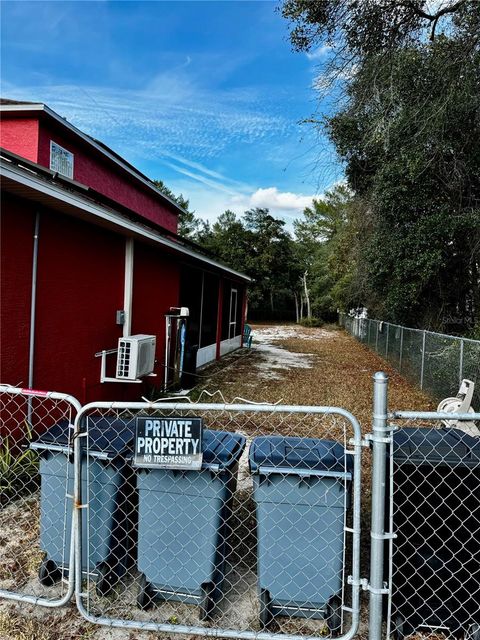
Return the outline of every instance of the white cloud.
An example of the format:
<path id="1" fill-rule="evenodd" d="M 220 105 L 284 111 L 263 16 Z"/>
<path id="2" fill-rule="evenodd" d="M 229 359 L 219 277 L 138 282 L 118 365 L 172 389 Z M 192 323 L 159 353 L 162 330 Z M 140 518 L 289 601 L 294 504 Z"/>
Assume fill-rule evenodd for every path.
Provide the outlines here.
<path id="1" fill-rule="evenodd" d="M 290 192 L 281 192 L 275 187 L 270 187 L 266 188 L 258 188 L 250 197 L 250 202 L 252 207 L 266 207 L 277 210 L 288 211 L 303 211 L 304 208 L 311 205 L 314 195 L 303 195 Z"/>
<path id="2" fill-rule="evenodd" d="M 302 214 L 304 208 L 311 205 L 313 198 L 322 196 L 307 196 L 290 192 L 282 192 L 276 187 L 260 188 L 253 191 L 239 190 L 235 192 L 216 188 L 212 189 L 210 185 L 205 185 L 199 181 L 195 183 L 180 177 L 178 181 L 172 181 L 169 185 L 175 193 L 181 193 L 189 197 L 191 209 L 195 211 L 196 216 L 211 223 L 215 221 L 221 213 L 228 209 L 240 216 L 247 210 L 256 207 L 267 207 L 272 215 L 285 221 L 287 230 L 292 231 L 293 227 L 292 222 Z"/>

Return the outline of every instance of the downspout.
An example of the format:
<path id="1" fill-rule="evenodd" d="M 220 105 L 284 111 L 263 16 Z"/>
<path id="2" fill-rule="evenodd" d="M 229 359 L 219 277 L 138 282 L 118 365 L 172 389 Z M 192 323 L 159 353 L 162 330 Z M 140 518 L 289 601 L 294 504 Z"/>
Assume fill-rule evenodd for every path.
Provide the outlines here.
<path id="1" fill-rule="evenodd" d="M 37 211 L 35 219 L 35 226 L 33 240 L 33 248 L 31 290 L 30 328 L 29 345 L 29 357 L 28 380 L 28 388 L 32 390 L 34 379 L 34 361 L 35 339 L 36 309 L 37 279 L 38 251 L 40 216 L 40 212 Z M 28 423 L 31 427 L 32 406 L 31 398 L 28 399 Z"/>
<path id="2" fill-rule="evenodd" d="M 34 357 L 35 337 L 36 307 L 37 279 L 38 249 L 40 215 L 37 211 L 35 221 L 35 227 L 33 239 L 33 251 L 32 274 L 31 299 L 30 322 L 29 360 L 28 381 L 28 388 L 33 388 Z"/>

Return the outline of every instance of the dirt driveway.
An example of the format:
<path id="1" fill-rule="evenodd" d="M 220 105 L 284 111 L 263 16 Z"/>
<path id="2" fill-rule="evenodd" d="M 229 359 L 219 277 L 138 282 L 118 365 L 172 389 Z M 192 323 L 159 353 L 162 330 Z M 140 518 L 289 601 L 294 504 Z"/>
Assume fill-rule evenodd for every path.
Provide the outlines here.
<path id="1" fill-rule="evenodd" d="M 340 406 L 352 412 L 359 420 L 364 431 L 370 429 L 372 404 L 372 377 L 376 370 L 385 370 L 390 378 L 390 407 L 398 409 L 432 409 L 433 405 L 425 395 L 411 386 L 384 361 L 344 332 L 334 328 L 304 328 L 293 325 L 253 325 L 253 346 L 230 355 L 220 363 L 201 372 L 200 385 L 189 395 L 193 399 L 233 402 L 243 401 L 291 404 Z M 80 619 L 73 605 L 57 611 L 51 611 L 26 605 L 20 605 L 0 600 L 0 640 L 66 640 L 71 637 L 80 640 L 144 640 L 167 637 L 144 632 L 113 630 L 92 625 Z M 25 537 L 25 528 L 20 520 L 16 532 L 14 514 L 11 516 L 9 538 Z M 249 491 L 246 458 L 240 472 L 240 490 Z M 250 605 L 255 598 L 255 573 L 248 578 Z M 18 545 L 12 545 L 18 555 Z"/>

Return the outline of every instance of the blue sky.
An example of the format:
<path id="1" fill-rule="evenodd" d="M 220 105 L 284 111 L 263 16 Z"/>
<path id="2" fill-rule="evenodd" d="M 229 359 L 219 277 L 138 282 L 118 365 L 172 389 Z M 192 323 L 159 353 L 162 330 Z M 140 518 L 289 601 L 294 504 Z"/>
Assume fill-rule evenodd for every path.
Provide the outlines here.
<path id="1" fill-rule="evenodd" d="M 279 4 L 270 1 L 84 2 L 8 1 L 1 4 L 1 87 L 3 97 L 43 101 L 78 127 L 105 142 L 150 177 L 162 179 L 175 193 L 183 192 L 201 218 L 213 220 L 228 207 L 239 213 L 253 206 L 267 206 L 290 224 L 311 200 L 343 176 L 329 142 L 298 121 L 311 115 L 317 107 L 312 85 L 329 53 L 325 48 L 308 55 L 293 53 L 288 40 L 288 25 L 277 9 Z"/>

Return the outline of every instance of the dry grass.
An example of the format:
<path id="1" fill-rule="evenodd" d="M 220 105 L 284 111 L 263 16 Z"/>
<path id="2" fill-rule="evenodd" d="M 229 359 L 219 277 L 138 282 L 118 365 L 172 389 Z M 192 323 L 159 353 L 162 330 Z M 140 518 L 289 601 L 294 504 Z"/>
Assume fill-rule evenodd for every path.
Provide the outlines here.
<path id="1" fill-rule="evenodd" d="M 296 353 L 313 355 L 313 367 L 281 370 L 281 379 L 267 379 L 256 375 L 255 364 L 262 360 L 262 355 L 255 348 L 255 332 L 267 325 L 253 325 L 254 348 L 237 353 L 209 372 L 208 380 L 198 387 L 212 393 L 219 390 L 228 402 L 239 396 L 255 402 L 277 402 L 281 400 L 282 404 L 324 405 L 343 407 L 352 413 L 360 422 L 364 431 L 369 430 L 371 425 L 372 408 L 373 376 L 376 371 L 383 370 L 389 375 L 389 406 L 396 409 L 423 410 L 434 409 L 434 404 L 429 397 L 409 383 L 384 360 L 343 331 L 299 327 L 300 338 L 275 341 L 278 345 Z"/>
<path id="2" fill-rule="evenodd" d="M 6 589 L 18 588 L 23 586 L 38 569 L 43 555 L 38 547 L 39 529 L 38 525 L 39 519 L 39 513 L 38 494 L 4 507 L 0 513 L 0 587 Z"/>

